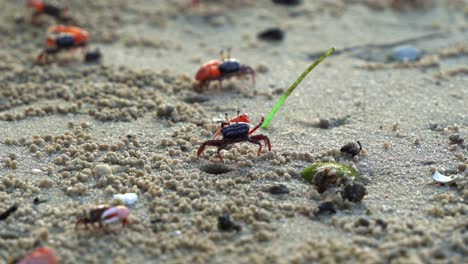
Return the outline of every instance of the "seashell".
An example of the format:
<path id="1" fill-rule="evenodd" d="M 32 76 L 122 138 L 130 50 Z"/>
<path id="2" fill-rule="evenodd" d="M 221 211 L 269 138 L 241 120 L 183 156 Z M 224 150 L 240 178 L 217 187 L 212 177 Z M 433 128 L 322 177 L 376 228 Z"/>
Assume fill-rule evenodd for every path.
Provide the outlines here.
<path id="1" fill-rule="evenodd" d="M 393 49 L 391 54 L 391 58 L 397 61 L 402 62 L 411 62 L 419 60 L 422 56 L 422 51 L 418 48 L 414 46 L 408 45 L 401 45 L 403 46 L 398 46 Z"/>
<path id="2" fill-rule="evenodd" d="M 433 174 L 432 178 L 436 181 L 440 183 L 451 183 L 456 181 L 457 179 L 458 181 L 458 177 L 456 174 L 454 177 L 446 176 L 442 174 L 438 171 L 437 171 Z"/>
<path id="3" fill-rule="evenodd" d="M 351 167 L 340 163 L 334 162 L 320 162 L 311 165 L 303 170 L 301 174 L 303 178 L 309 182 L 314 183 L 314 177 L 317 173 L 326 169 L 329 169 L 330 171 L 334 171 L 337 177 L 349 177 L 352 181 L 360 179 L 359 175 L 357 171 Z"/>
<path id="4" fill-rule="evenodd" d="M 138 199 L 138 197 L 136 193 L 126 193 L 124 194 L 117 194 L 113 195 L 113 202 L 119 204 L 127 205 L 131 205 L 135 203 Z"/>

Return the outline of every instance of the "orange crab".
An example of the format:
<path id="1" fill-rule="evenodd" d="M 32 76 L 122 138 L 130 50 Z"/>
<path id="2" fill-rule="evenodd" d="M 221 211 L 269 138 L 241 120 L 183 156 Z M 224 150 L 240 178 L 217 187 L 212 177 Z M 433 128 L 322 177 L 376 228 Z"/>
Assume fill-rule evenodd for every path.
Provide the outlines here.
<path id="1" fill-rule="evenodd" d="M 54 55 L 60 52 L 65 51 L 73 51 L 77 49 L 81 49 L 82 54 L 86 54 L 88 46 L 89 38 L 89 32 L 79 27 L 60 25 L 49 27 L 47 31 L 46 48 L 37 56 L 36 62 L 46 64 L 50 62 L 49 56 Z"/>
<path id="2" fill-rule="evenodd" d="M 38 18 L 42 15 L 48 15 L 54 18 L 58 21 L 62 23 L 76 23 L 74 19 L 68 15 L 68 7 L 60 5 L 55 2 L 45 2 L 41 0 L 30 0 L 27 2 L 27 6 L 28 6 L 34 9 L 34 14 L 33 12 L 32 19 L 33 23 L 37 23 Z"/>
<path id="3" fill-rule="evenodd" d="M 201 66 L 198 70 L 195 76 L 195 79 L 198 83 L 196 88 L 200 90 L 206 86 L 208 86 L 211 81 L 219 81 L 221 88 L 222 86 L 222 81 L 231 77 L 238 76 L 251 75 L 254 86 L 255 84 L 255 70 L 249 66 L 241 64 L 237 59 L 230 57 L 230 51 L 226 57 L 222 51 L 221 53 L 221 60 L 211 60 Z"/>

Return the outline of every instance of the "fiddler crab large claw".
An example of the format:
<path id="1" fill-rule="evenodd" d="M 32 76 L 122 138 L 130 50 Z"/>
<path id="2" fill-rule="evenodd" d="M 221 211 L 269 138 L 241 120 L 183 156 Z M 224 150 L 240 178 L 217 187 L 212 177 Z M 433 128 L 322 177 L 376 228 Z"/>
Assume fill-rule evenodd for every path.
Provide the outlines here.
<path id="1" fill-rule="evenodd" d="M 130 223 L 128 219 L 130 212 L 128 208 L 122 205 L 112 207 L 112 206 L 105 204 L 99 205 L 92 209 L 86 214 L 82 217 L 78 218 L 78 219 L 75 225 L 75 231 L 79 225 L 84 225 L 86 229 L 90 223 L 93 227 L 93 225 L 98 222 L 99 228 L 103 228 L 103 225 L 107 225 L 112 224 L 119 221 L 122 222 L 122 228 L 126 226 Z"/>

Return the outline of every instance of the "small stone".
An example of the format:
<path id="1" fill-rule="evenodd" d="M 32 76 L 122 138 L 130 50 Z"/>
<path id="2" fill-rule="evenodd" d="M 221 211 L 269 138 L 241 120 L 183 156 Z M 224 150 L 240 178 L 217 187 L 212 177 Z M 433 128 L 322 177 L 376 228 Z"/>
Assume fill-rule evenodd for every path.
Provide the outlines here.
<path id="1" fill-rule="evenodd" d="M 160 117 L 170 117 L 173 112 L 175 111 L 175 107 L 174 106 L 166 105 L 167 106 L 162 106 L 157 109 L 157 116 Z"/>
<path id="2" fill-rule="evenodd" d="M 258 34 L 257 36 L 260 40 L 272 42 L 278 42 L 283 40 L 284 38 L 284 32 L 282 29 L 274 27 L 275 28 L 269 28 L 264 30 L 259 33 Z"/>
<path id="3" fill-rule="evenodd" d="M 9 153 L 8 156 L 11 160 L 15 160 L 17 157 L 18 156 L 14 153 Z"/>
<path id="4" fill-rule="evenodd" d="M 272 0 L 273 3 L 276 4 L 282 5 L 293 6 L 299 5 L 301 4 L 301 0 Z"/>
<path id="5" fill-rule="evenodd" d="M 357 226 L 363 226 L 367 227 L 370 226 L 370 221 L 364 218 L 359 218 L 355 224 Z"/>
<path id="6" fill-rule="evenodd" d="M 335 214 L 336 212 L 334 204 L 330 201 L 325 201 L 327 202 L 323 202 L 318 205 L 318 209 L 319 209 L 317 213 L 318 214 L 326 213 L 331 214 Z"/>
<path id="7" fill-rule="evenodd" d="M 453 144 L 462 144 L 464 142 L 464 138 L 459 134 L 451 134 L 449 137 L 450 142 Z"/>
<path id="8" fill-rule="evenodd" d="M 386 142 L 383 143 L 383 146 L 385 150 L 387 150 L 391 148 L 391 143 L 390 143 L 386 141 Z"/>
<path id="9" fill-rule="evenodd" d="M 241 226 L 237 224 L 232 221 L 229 214 L 227 213 L 226 213 L 221 216 L 218 217 L 218 229 L 221 231 L 229 232 L 232 231 L 239 231 L 241 230 Z"/>
<path id="10" fill-rule="evenodd" d="M 376 219 L 376 225 L 380 226 L 382 229 L 386 229 L 388 224 L 384 220 L 380 219 Z"/>
<path id="11" fill-rule="evenodd" d="M 352 202 L 360 202 L 364 197 L 367 193 L 367 191 L 363 184 L 357 183 L 348 183 L 344 188 L 344 189 L 341 194 L 344 199 L 347 199 Z"/>
<path id="12" fill-rule="evenodd" d="M 362 146 L 360 142 L 358 140 L 357 143 L 353 142 L 349 142 L 345 144 L 345 145 L 341 147 L 340 152 L 346 153 L 351 155 L 353 157 L 359 154 L 362 149 Z"/>
<path id="13" fill-rule="evenodd" d="M 105 176 L 111 175 L 112 174 L 112 170 L 110 166 L 106 164 L 99 164 L 94 167 L 94 171 L 95 175 L 100 177 Z"/>
<path id="14" fill-rule="evenodd" d="M 286 185 L 280 184 L 279 185 L 275 185 L 270 187 L 269 190 L 270 193 L 273 194 L 285 194 L 289 193 L 289 189 Z"/>
<path id="15" fill-rule="evenodd" d="M 393 59 L 400 62 L 411 62 L 419 60 L 422 56 L 422 51 L 416 47 L 415 46 L 407 45 L 403 45 L 401 46 L 395 47 L 392 52 L 391 57 Z"/>

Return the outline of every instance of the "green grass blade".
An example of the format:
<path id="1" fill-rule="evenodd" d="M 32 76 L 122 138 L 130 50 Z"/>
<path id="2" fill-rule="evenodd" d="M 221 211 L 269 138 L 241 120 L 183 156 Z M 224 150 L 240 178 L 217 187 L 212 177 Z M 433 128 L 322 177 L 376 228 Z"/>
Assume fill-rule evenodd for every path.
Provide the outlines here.
<path id="1" fill-rule="evenodd" d="M 333 47 L 328 50 L 319 58 L 312 63 L 295 81 L 289 88 L 281 97 L 277 103 L 273 108 L 265 120 L 262 126 L 260 127 L 266 129 L 278 110 L 293 91 L 299 84 L 312 70 L 335 50 Z"/>

